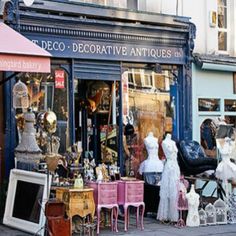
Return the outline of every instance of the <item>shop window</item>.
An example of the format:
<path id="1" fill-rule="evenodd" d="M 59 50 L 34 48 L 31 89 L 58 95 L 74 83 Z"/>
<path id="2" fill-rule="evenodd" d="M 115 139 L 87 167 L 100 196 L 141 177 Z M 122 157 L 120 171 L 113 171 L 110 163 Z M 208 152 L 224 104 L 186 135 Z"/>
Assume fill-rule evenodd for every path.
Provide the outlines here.
<path id="1" fill-rule="evenodd" d="M 228 39 L 228 31 L 227 14 L 227 0 L 218 0 L 218 36 L 218 50 L 223 51 L 227 51 L 228 47 L 227 43 Z"/>
<path id="2" fill-rule="evenodd" d="M 198 110 L 200 111 L 204 111 L 213 112 L 220 111 L 220 99 L 216 99 L 204 98 L 199 98 L 198 101 Z"/>
<path id="3" fill-rule="evenodd" d="M 60 147 L 59 152 L 64 153 L 69 144 L 68 119 L 68 93 L 67 82 L 68 76 L 65 70 L 52 66 L 51 74 L 22 73 L 18 78 L 27 85 L 29 94 L 30 106 L 37 117 L 38 116 L 49 110 L 53 111 L 57 117 L 57 130 L 54 135 L 60 137 Z M 41 125 L 36 124 L 37 132 L 44 130 L 39 130 Z M 24 111 L 20 110 L 16 111 L 19 118 L 20 114 Z M 44 146 L 40 146 L 41 150 L 45 150 Z M 39 143 L 42 143 L 39 139 Z"/>
<path id="4" fill-rule="evenodd" d="M 236 100 L 226 99 L 224 101 L 224 111 L 235 112 L 236 112 Z"/>
<path id="5" fill-rule="evenodd" d="M 123 120 L 125 125 L 132 125 L 134 129 L 134 134 L 126 135 L 124 147 L 126 155 L 127 149 L 130 156 L 131 155 L 135 158 L 130 163 L 126 162 L 126 175 L 132 173 L 136 176 L 140 162 L 143 161 L 146 155 L 143 143 L 144 138 L 147 136 L 148 132 L 153 132 L 154 136 L 158 138 L 160 143 L 165 133 L 168 132 L 172 133 L 174 119 L 173 102 L 174 97 L 170 93 L 170 86 L 176 83 L 173 73 L 174 69 L 173 67 L 166 67 L 167 69 L 162 64 L 161 72 L 157 73 L 150 69 L 137 69 L 131 68 L 122 75 L 123 93 Z M 162 158 L 163 154 L 160 154 L 160 158 Z M 128 120 L 130 124 L 126 124 Z M 128 84 L 128 91 L 127 88 L 127 82 Z"/>

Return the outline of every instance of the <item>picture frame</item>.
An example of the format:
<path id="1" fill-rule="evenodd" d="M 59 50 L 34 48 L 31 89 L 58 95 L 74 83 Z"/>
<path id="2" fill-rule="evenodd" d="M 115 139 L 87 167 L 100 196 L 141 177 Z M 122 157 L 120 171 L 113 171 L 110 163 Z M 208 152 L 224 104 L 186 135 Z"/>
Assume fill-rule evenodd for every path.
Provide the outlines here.
<path id="1" fill-rule="evenodd" d="M 35 235 L 44 235 L 44 227 L 46 219 L 44 214 L 45 204 L 48 199 L 48 189 L 50 189 L 51 178 L 52 177 L 46 174 L 28 171 L 17 169 L 11 169 L 10 175 L 7 196 L 5 210 L 4 214 L 3 223 L 4 224 L 17 229 L 31 233 Z"/>

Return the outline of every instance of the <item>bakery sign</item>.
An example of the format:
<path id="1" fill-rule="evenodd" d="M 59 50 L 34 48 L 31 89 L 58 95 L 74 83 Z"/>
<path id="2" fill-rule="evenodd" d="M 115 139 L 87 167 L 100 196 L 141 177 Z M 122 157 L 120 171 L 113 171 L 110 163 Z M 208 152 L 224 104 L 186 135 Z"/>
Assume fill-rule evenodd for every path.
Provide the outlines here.
<path id="1" fill-rule="evenodd" d="M 169 47 L 154 45 L 131 44 L 130 42 L 116 43 L 118 42 L 108 42 L 87 40 L 83 40 L 70 38 L 63 39 L 57 38 L 55 39 L 50 37 L 44 38 L 41 36 L 27 36 L 29 38 L 35 43 L 52 54 L 55 57 L 73 58 L 90 59 L 101 59 L 110 60 L 146 62 L 162 62 L 182 64 L 185 63 L 185 54 L 183 48 Z"/>

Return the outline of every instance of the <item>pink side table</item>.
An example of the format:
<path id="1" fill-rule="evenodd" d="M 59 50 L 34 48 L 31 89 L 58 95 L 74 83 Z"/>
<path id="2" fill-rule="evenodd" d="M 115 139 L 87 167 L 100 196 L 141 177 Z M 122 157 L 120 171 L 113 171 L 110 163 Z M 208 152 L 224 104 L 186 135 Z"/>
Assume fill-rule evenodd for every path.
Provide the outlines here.
<path id="1" fill-rule="evenodd" d="M 144 196 L 144 181 L 118 181 L 118 205 L 123 205 L 124 209 L 125 219 L 125 230 L 126 232 L 129 225 L 129 206 L 133 206 L 137 208 L 136 215 L 136 224 L 138 228 L 139 216 L 139 211 L 140 207 L 142 207 L 141 220 L 141 227 L 142 231 L 144 229 L 143 222 L 144 213 L 145 209 Z"/>
<path id="2" fill-rule="evenodd" d="M 106 208 L 111 209 L 111 228 L 113 232 L 113 215 L 115 215 L 115 231 L 118 232 L 117 226 L 118 216 L 118 211 L 117 196 L 118 198 L 117 191 L 117 187 L 118 183 L 116 182 L 104 182 L 100 183 L 90 182 L 88 184 L 89 187 L 94 189 L 94 200 L 96 205 L 97 217 L 97 234 L 99 234 L 100 218 L 100 213 L 102 208 Z M 115 210 L 114 212 L 112 211 Z"/>

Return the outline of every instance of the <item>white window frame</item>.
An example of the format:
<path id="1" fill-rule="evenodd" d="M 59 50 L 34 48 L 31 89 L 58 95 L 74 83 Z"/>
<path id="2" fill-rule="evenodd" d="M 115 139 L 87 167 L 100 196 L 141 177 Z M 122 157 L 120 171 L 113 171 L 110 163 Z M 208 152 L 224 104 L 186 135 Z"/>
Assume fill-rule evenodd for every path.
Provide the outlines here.
<path id="1" fill-rule="evenodd" d="M 218 23 L 218 19 L 217 22 L 217 49 L 220 55 L 221 54 L 229 54 L 230 48 L 230 2 L 227 0 L 226 1 L 226 6 L 224 6 L 226 9 L 226 20 L 227 24 L 226 28 L 219 28 Z M 219 39 L 218 34 L 219 32 L 223 32 L 226 33 L 227 37 L 226 44 L 226 50 L 219 50 Z M 219 5 L 218 7 L 218 1 L 217 4 L 217 19 L 218 17 L 218 9 Z"/>

